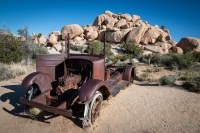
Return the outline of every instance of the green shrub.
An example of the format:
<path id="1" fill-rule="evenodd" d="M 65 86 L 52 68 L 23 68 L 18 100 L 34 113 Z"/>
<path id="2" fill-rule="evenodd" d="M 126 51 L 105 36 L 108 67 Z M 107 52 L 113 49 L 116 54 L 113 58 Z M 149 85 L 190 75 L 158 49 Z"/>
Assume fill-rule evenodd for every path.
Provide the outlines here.
<path id="1" fill-rule="evenodd" d="M 132 57 L 136 57 L 141 55 L 142 53 L 142 47 L 141 49 L 138 45 L 137 46 L 135 42 L 126 42 L 128 43 L 123 43 L 123 49 L 125 50 L 124 53 L 132 55 Z"/>
<path id="2" fill-rule="evenodd" d="M 103 54 L 103 50 L 104 46 L 102 45 L 104 45 L 101 41 L 95 40 L 90 42 L 89 41 L 88 46 L 85 51 L 87 53 L 101 55 L 99 54 Z M 111 44 L 106 43 L 105 53 L 106 57 L 112 56 L 113 54 L 111 50 Z"/>
<path id="3" fill-rule="evenodd" d="M 48 52 L 46 48 L 44 47 L 37 47 L 34 52 L 36 55 L 41 54 L 48 54 Z"/>
<path id="4" fill-rule="evenodd" d="M 168 75 L 170 76 L 164 76 L 160 78 L 159 79 L 160 84 L 161 82 L 161 85 L 174 85 L 177 79 L 175 76 Z"/>
<path id="5" fill-rule="evenodd" d="M 182 86 L 189 91 L 194 92 L 198 92 L 199 94 L 200 90 L 200 76 L 196 77 L 194 77 L 185 82 L 184 82 Z"/>
<path id="6" fill-rule="evenodd" d="M 176 67 L 178 69 L 186 69 L 190 68 L 190 67 L 193 63 L 198 61 L 200 59 L 199 54 L 192 52 L 188 52 L 190 53 L 180 54 L 182 55 L 178 54 L 172 53 L 164 55 L 156 55 L 152 56 L 151 61 L 153 63 L 159 64 L 163 64 L 164 65 L 172 68 Z"/>
<path id="7" fill-rule="evenodd" d="M 163 36 L 161 35 L 159 35 L 156 40 L 156 42 L 163 42 Z"/>
<path id="8" fill-rule="evenodd" d="M 89 42 L 87 49 L 86 49 L 88 53 L 100 55 L 101 54 L 103 49 L 103 45 L 102 42 L 101 42 L 97 40 Z"/>
<path id="9" fill-rule="evenodd" d="M 15 62 L 15 63 L 20 62 L 23 58 L 24 60 L 25 54 L 22 43 L 17 39 L 14 36 L 10 35 L 6 35 L 0 34 L 0 62 L 4 63 L 8 63 Z"/>
<path id="10" fill-rule="evenodd" d="M 78 51 L 82 53 L 84 47 L 80 45 L 71 45 L 70 48 L 71 49 L 75 51 Z"/>

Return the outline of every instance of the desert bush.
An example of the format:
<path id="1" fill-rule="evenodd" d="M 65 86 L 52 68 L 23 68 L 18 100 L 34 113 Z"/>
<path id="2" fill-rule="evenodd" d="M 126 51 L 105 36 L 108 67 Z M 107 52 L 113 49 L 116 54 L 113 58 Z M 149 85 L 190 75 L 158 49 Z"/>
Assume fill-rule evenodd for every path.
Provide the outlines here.
<path id="1" fill-rule="evenodd" d="M 15 62 L 15 63 L 19 62 L 23 59 L 25 58 L 25 53 L 23 49 L 23 46 L 20 40 L 16 38 L 12 35 L 5 35 L 1 34 L 0 37 L 0 62 L 4 63 L 8 63 Z"/>
<path id="2" fill-rule="evenodd" d="M 151 61 L 152 63 L 161 64 L 162 64 L 169 67 L 174 68 L 176 67 L 176 69 L 186 69 L 190 68 L 191 65 L 195 62 L 199 60 L 199 54 L 192 52 L 187 53 L 183 54 L 179 55 L 181 54 L 176 54 L 172 53 L 164 55 L 156 55 L 152 56 Z"/>
<path id="3" fill-rule="evenodd" d="M 31 71 L 29 69 L 27 66 L 23 65 L 20 63 L 14 63 L 8 64 L 0 63 L 0 81 L 3 80 L 9 79 L 12 78 L 16 78 L 14 77 L 21 75 L 26 74 Z"/>
<path id="4" fill-rule="evenodd" d="M 191 78 L 185 82 L 184 82 L 182 86 L 189 91 L 193 92 L 197 92 L 200 93 L 200 76 L 196 77 Z"/>
<path id="5" fill-rule="evenodd" d="M 87 53 L 101 55 L 99 54 L 103 54 L 103 45 L 104 45 L 101 41 L 95 40 L 90 42 L 89 41 L 88 46 L 85 51 Z M 106 44 L 105 53 L 106 57 L 114 55 L 113 54 L 111 50 L 111 44 L 106 43 L 108 44 Z"/>
<path id="6" fill-rule="evenodd" d="M 92 41 L 88 43 L 88 48 L 87 46 L 86 52 L 93 54 L 95 54 L 100 55 L 102 52 L 103 46 L 102 42 L 98 41 L 99 40 L 96 40 Z"/>
<path id="7" fill-rule="evenodd" d="M 142 54 L 142 48 L 141 48 L 137 45 L 136 44 L 134 41 L 132 42 L 123 43 L 124 54 L 125 53 L 131 55 L 132 57 L 136 57 Z"/>
<path id="8" fill-rule="evenodd" d="M 160 81 L 161 85 L 174 85 L 177 79 L 175 76 L 167 75 L 169 76 L 164 76 L 160 78 L 159 79 L 159 83 Z"/>
<path id="9" fill-rule="evenodd" d="M 75 51 L 78 51 L 82 53 L 84 48 L 82 45 L 71 45 L 70 48 L 71 49 Z"/>
<path id="10" fill-rule="evenodd" d="M 159 35 L 156 40 L 156 42 L 163 42 L 163 36 L 161 35 Z"/>

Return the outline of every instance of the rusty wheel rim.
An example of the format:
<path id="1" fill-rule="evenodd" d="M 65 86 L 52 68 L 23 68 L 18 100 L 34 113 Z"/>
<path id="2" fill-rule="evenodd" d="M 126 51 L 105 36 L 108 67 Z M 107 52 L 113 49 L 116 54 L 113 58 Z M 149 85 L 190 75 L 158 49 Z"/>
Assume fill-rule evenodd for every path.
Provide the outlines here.
<path id="1" fill-rule="evenodd" d="M 94 123 L 96 119 L 100 114 L 101 106 L 101 98 L 99 95 L 95 100 L 92 108 L 91 117 L 91 122 Z"/>

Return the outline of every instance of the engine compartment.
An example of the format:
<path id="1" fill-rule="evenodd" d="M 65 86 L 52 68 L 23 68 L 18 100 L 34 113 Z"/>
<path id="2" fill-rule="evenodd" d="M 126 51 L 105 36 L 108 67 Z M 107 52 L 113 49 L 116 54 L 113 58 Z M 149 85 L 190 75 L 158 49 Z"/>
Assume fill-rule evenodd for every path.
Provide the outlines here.
<path id="1" fill-rule="evenodd" d="M 68 92 L 73 89 L 74 90 L 78 90 L 87 80 L 91 79 L 92 75 L 92 63 L 86 60 L 80 59 L 66 59 L 64 63 L 64 74 L 63 76 L 58 78 L 58 85 L 55 90 L 55 92 L 58 96 L 63 95 L 63 94 Z"/>

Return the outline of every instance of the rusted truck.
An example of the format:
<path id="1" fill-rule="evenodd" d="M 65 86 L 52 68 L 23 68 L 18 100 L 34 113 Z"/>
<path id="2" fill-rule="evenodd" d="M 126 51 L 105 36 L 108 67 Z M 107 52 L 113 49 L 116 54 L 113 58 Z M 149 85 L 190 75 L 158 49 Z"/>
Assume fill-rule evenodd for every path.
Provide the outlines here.
<path id="1" fill-rule="evenodd" d="M 82 119 L 82 124 L 83 128 L 89 127 L 95 120 L 100 114 L 102 104 L 102 100 L 106 99 L 110 96 L 116 96 L 120 90 L 130 84 L 134 80 L 135 76 L 135 68 L 132 64 L 128 64 L 124 66 L 119 66 L 105 65 L 105 41 L 104 44 L 104 51 L 102 55 L 86 54 L 70 54 L 69 50 L 70 48 L 69 44 L 69 40 L 66 36 L 66 50 L 65 54 L 49 55 L 37 55 L 36 60 L 36 71 L 26 76 L 22 82 L 22 86 L 27 89 L 25 96 L 20 98 L 20 103 L 24 104 L 29 109 L 33 108 L 37 108 L 41 111 L 45 111 L 61 115 L 68 117 L 77 116 Z"/>

